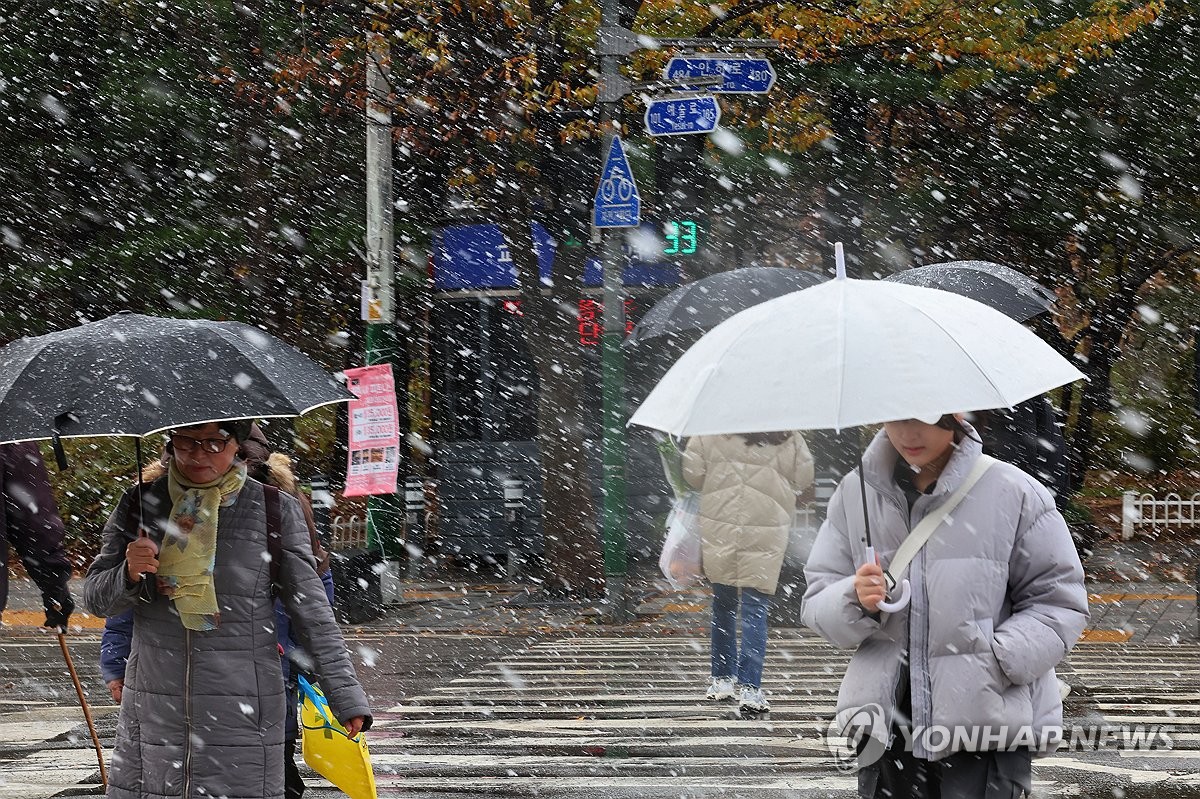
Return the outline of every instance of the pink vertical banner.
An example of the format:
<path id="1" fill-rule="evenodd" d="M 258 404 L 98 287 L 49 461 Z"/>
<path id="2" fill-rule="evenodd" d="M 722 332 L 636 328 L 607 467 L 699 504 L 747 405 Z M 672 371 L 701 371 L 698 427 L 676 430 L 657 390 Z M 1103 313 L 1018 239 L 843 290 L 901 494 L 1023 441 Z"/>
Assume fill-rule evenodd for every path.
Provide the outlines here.
<path id="1" fill-rule="evenodd" d="M 343 495 L 358 496 L 396 493 L 399 462 L 399 420 L 393 372 L 390 363 L 345 370 L 348 388 L 357 398 L 348 404 L 349 425 L 347 478 Z"/>

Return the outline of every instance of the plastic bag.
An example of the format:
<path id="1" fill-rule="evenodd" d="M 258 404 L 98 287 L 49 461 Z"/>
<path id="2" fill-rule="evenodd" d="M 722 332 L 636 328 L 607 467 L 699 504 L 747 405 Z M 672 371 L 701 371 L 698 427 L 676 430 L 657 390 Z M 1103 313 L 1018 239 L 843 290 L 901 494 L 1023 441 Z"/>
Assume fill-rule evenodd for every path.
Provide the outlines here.
<path id="1" fill-rule="evenodd" d="M 301 713 L 301 745 L 304 762 L 352 799 L 376 799 L 377 795 L 371 760 L 364 733 L 351 738 L 336 720 L 320 687 L 307 681 L 301 674 L 297 677 L 302 696 Z"/>
<path id="2" fill-rule="evenodd" d="M 702 555 L 699 512 L 700 497 L 697 492 L 689 491 L 675 502 L 667 518 L 667 534 L 659 561 L 660 570 L 674 589 L 686 588 L 703 580 Z"/>

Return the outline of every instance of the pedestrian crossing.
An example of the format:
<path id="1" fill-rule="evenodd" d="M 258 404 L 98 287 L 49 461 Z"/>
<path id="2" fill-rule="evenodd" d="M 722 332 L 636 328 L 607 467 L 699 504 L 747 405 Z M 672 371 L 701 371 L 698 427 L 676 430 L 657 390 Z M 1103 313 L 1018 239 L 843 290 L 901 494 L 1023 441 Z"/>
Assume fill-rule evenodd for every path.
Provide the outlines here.
<path id="1" fill-rule="evenodd" d="M 768 716 L 741 718 L 734 704 L 704 700 L 710 666 L 707 640 L 681 636 L 566 636 L 517 644 L 506 654 L 468 672 L 447 663 L 443 682 L 427 685 L 377 712 L 369 740 L 380 796 L 474 796 L 662 798 L 723 796 L 847 799 L 856 795 L 856 777 L 838 771 L 823 739 L 850 653 L 833 649 L 805 630 L 784 630 L 771 637 L 763 683 L 773 708 Z M 1082 644 L 1059 670 L 1072 689 L 1067 701 L 1068 740 L 1073 732 L 1160 727 L 1171 748 L 1138 749 L 1115 739 L 1080 745 L 1035 762 L 1036 797 L 1112 796 L 1112 786 L 1144 789 L 1151 786 L 1200 791 L 1200 646 Z M 98 795 L 98 774 L 88 735 L 68 685 L 47 680 L 52 667 L 46 665 L 34 676 L 0 666 L 0 736 L 0 799 Z M 115 710 L 96 697 L 93 709 L 104 745 L 111 747 Z M 333 799 L 342 795 L 308 771 L 311 799 Z M 369 635 L 356 645 L 372 644 Z"/>
<path id="2" fill-rule="evenodd" d="M 488 793 L 591 795 L 602 785 L 604 796 L 688 796 L 708 794 L 853 797 L 856 778 L 837 772 L 819 737 L 848 657 L 807 636 L 789 635 L 772 639 L 765 680 L 773 711 L 762 718 L 741 718 L 734 703 L 716 703 L 703 699 L 709 680 L 708 641 L 691 638 L 578 637 L 540 643 L 412 697 L 378 715 L 372 737 L 372 755 L 381 784 L 405 789 L 474 792 L 484 784 Z M 405 734 L 391 745 L 379 739 L 395 731 Z"/>
<path id="3" fill-rule="evenodd" d="M 773 707 L 768 717 L 741 719 L 733 706 L 703 700 L 708 677 L 708 644 L 698 638 L 568 638 L 540 643 L 412 697 L 378 715 L 371 747 L 383 794 L 391 790 L 564 796 L 589 794 L 602 784 L 605 796 L 789 795 L 799 797 L 855 797 L 856 778 L 836 771 L 823 739 L 849 655 L 800 630 L 772 638 L 764 681 Z M 1094 795 L 1113 796 L 1112 786 L 1200 787 L 1200 648 L 1193 646 L 1118 646 L 1081 644 L 1060 671 L 1073 690 L 1067 701 L 1067 740 L 1076 739 L 1070 750 L 1036 761 L 1034 789 L 1037 797 L 1087 796 L 1087 786 L 1101 786 Z M 1162 725 L 1154 749 L 1134 748 L 1138 726 Z"/>

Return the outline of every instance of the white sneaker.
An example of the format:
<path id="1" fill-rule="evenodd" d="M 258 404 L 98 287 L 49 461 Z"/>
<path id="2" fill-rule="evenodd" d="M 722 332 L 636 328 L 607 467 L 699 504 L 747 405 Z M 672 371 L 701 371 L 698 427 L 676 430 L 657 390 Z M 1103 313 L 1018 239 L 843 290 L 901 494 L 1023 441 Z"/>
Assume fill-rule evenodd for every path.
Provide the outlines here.
<path id="1" fill-rule="evenodd" d="M 706 699 L 721 701 L 734 698 L 736 694 L 736 685 L 734 677 L 713 677 L 709 688 L 706 695 Z"/>
<path id="2" fill-rule="evenodd" d="M 740 689 L 739 708 L 743 713 L 750 713 L 759 714 L 769 712 L 770 708 L 769 704 L 761 688 L 743 685 Z"/>

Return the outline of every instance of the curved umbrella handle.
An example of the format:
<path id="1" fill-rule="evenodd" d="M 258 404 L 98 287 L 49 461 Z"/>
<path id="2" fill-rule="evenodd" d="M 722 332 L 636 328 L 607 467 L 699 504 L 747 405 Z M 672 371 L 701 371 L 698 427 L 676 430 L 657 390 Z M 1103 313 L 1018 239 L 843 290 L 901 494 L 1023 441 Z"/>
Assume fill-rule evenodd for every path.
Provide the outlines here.
<path id="1" fill-rule="evenodd" d="M 879 602 L 878 605 L 879 610 L 890 613 L 893 613 L 904 608 L 909 604 L 911 597 L 911 590 L 909 580 L 903 579 L 900 584 L 901 596 L 893 602 L 885 600 Z"/>
<path id="2" fill-rule="evenodd" d="M 899 582 L 900 594 L 899 598 L 893 601 L 888 601 L 886 598 L 878 603 L 878 610 L 889 613 L 893 613 L 904 608 L 909 604 L 911 597 L 911 588 L 910 583 L 906 578 Z M 866 549 L 866 563 L 879 563 L 878 557 L 873 546 L 868 546 Z"/>

